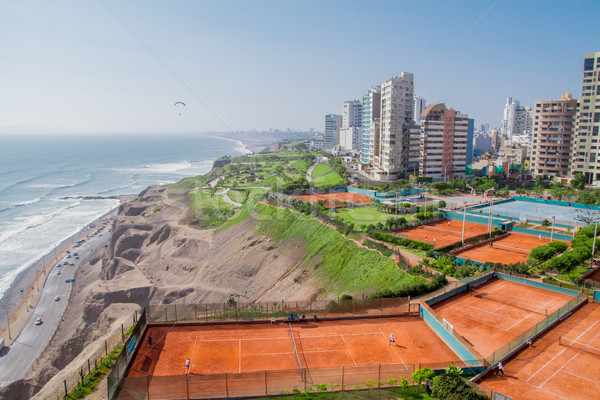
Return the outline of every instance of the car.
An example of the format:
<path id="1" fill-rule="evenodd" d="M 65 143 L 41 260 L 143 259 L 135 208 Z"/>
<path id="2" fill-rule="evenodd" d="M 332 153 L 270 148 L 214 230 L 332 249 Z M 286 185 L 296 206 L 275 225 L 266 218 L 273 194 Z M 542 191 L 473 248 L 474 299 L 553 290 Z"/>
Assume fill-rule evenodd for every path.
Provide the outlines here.
<path id="1" fill-rule="evenodd" d="M 41 325 L 43 322 L 41 317 L 38 317 L 35 322 L 35 325 Z"/>
<path id="2" fill-rule="evenodd" d="M 71 254 L 68 254 L 66 258 L 71 258 Z"/>
<path id="3" fill-rule="evenodd" d="M 79 256 L 77 252 L 73 253 L 74 258 L 75 257 L 78 257 Z"/>
<path id="4" fill-rule="evenodd" d="M 59 263 L 55 266 L 57 267 L 61 267 L 61 264 Z"/>
<path id="5" fill-rule="evenodd" d="M 56 275 L 61 275 L 61 271 L 59 270 L 58 270 Z"/>
<path id="6" fill-rule="evenodd" d="M 59 301 L 60 300 L 60 296 L 57 295 L 54 299 L 54 301 Z"/>
<path id="7" fill-rule="evenodd" d="M 73 266 L 74 266 L 74 263 L 71 263 L 68 265 Z"/>
<path id="8" fill-rule="evenodd" d="M 64 261 L 63 263 L 64 265 L 68 265 L 68 261 Z"/>
<path id="9" fill-rule="evenodd" d="M 70 250 L 67 250 L 66 253 L 69 254 L 70 254 Z"/>
<path id="10" fill-rule="evenodd" d="M 79 259 L 79 256 L 76 255 L 74 258 L 77 259 Z"/>

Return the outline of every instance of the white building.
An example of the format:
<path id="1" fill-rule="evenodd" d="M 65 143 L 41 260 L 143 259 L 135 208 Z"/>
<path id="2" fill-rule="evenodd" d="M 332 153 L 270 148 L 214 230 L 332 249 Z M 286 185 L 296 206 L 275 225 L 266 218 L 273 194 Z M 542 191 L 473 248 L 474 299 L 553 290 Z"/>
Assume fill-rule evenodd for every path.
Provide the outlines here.
<path id="1" fill-rule="evenodd" d="M 421 114 L 424 110 L 426 106 L 426 100 L 423 98 L 415 95 L 414 100 L 414 119 L 415 123 L 420 124 L 420 116 Z"/>
<path id="2" fill-rule="evenodd" d="M 378 145 L 379 137 L 379 124 L 381 101 L 381 87 L 377 86 L 369 90 L 363 97 L 362 110 L 361 143 L 361 163 L 368 164 L 372 161 L 371 157 Z"/>
<path id="3" fill-rule="evenodd" d="M 375 178 L 381 180 L 396 180 L 399 173 L 409 172 L 409 163 L 410 135 L 411 127 L 414 127 L 414 77 L 412 73 L 402 72 L 401 76 L 392 78 L 381 86 L 380 134 L 378 146 L 374 145 L 373 152 L 369 157 L 374 169 Z"/>
<path id="4" fill-rule="evenodd" d="M 500 133 L 510 139 L 515 135 L 531 134 L 533 126 L 533 110 L 529 107 L 521 107 L 518 100 L 513 101 L 512 97 L 508 97 L 504 110 L 501 122 Z"/>
<path id="5" fill-rule="evenodd" d="M 342 117 L 342 126 L 339 135 L 339 144 L 343 150 L 352 151 L 360 151 L 361 147 L 361 130 L 363 114 L 362 113 L 362 104 L 360 100 L 344 101 Z"/>

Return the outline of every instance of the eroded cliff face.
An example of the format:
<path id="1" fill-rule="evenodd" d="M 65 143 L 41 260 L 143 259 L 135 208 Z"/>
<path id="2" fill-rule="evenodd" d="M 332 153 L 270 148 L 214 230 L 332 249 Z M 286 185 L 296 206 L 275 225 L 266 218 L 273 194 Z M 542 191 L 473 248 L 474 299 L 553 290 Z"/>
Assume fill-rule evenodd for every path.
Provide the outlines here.
<path id="1" fill-rule="evenodd" d="M 104 340 L 120 332 L 120 325 L 130 326 L 132 314 L 148 304 L 194 304 L 224 302 L 232 295 L 241 303 L 260 301 L 307 300 L 318 296 L 319 286 L 308 278 L 302 264 L 305 249 L 301 243 L 278 243 L 254 232 L 254 220 L 250 218 L 224 230 L 200 230 L 181 223 L 188 211 L 185 195 L 170 199 L 165 188 L 149 187 L 135 200 L 122 205 L 113 224 L 110 239 L 79 268 L 69 303 L 62 322 L 39 363 L 28 375 L 27 379 L 16 382 L 0 392 L 6 398 L 28 398 L 38 391 L 35 398 L 49 398 L 62 390 L 62 379 L 74 376 L 90 355 L 104 346 Z"/>

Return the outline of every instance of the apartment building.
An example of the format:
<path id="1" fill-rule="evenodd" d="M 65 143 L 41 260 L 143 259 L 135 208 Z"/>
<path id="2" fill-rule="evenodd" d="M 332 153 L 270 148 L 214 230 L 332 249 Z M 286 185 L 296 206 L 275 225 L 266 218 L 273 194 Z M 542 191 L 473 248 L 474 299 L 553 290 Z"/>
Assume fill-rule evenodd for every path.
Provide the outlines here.
<path id="1" fill-rule="evenodd" d="M 534 121 L 532 143 L 531 169 L 534 174 L 561 177 L 569 177 L 571 173 L 571 162 L 577 124 L 577 117 L 579 102 L 569 94 L 562 94 L 561 99 L 545 101 L 541 100 L 536 102 L 534 110 Z"/>
<path id="2" fill-rule="evenodd" d="M 381 98 L 380 131 L 378 149 L 374 147 L 370 163 L 374 166 L 373 174 L 376 179 L 384 181 L 395 180 L 399 174 L 404 174 L 410 171 L 410 159 L 411 139 L 416 141 L 416 126 L 414 122 L 414 77 L 412 73 L 402 72 L 401 76 L 390 79 L 381 86 Z"/>
<path id="3" fill-rule="evenodd" d="M 421 116 L 420 155 L 420 175 L 441 178 L 465 175 L 467 153 L 468 121 L 468 115 L 460 113 L 452 109 L 447 109 L 444 103 L 427 106 Z"/>
<path id="4" fill-rule="evenodd" d="M 600 110 L 600 52 L 586 54 L 584 59 L 582 89 L 580 104 L 578 127 L 578 131 L 575 140 L 573 152 L 572 174 L 581 173 L 585 175 L 588 183 L 594 186 L 600 186 L 600 154 L 599 150 Z"/>
<path id="5" fill-rule="evenodd" d="M 327 114 L 325 117 L 324 150 L 330 151 L 339 144 L 339 132 L 341 127 L 342 121 L 342 116 L 335 114 Z"/>
<path id="6" fill-rule="evenodd" d="M 368 164 L 371 162 L 371 158 L 377 148 L 378 151 L 379 145 L 379 122 L 381 106 L 381 87 L 378 86 L 371 89 L 363 96 L 362 109 L 361 138 L 361 163 Z"/>
<path id="7" fill-rule="evenodd" d="M 339 143 L 342 150 L 351 151 L 359 151 L 361 147 L 361 137 L 362 115 L 362 104 L 360 100 L 344 101 L 342 117 L 342 124 L 339 137 Z"/>

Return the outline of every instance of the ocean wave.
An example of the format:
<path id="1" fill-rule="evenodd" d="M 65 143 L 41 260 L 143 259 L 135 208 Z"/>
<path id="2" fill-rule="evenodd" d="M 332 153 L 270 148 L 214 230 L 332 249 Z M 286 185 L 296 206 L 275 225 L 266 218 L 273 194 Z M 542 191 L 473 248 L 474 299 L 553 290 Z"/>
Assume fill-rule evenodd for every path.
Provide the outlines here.
<path id="1" fill-rule="evenodd" d="M 243 154 L 248 154 L 252 153 L 252 151 L 248 149 L 246 144 L 244 144 L 241 140 L 228 138 L 219 136 L 214 136 L 212 137 L 218 138 L 224 140 L 235 142 L 237 145 L 233 150 Z"/>
<path id="2" fill-rule="evenodd" d="M 183 170 L 190 168 L 193 164 L 189 161 L 185 160 L 184 161 L 171 163 L 149 164 L 140 167 L 128 168 L 114 168 L 109 170 L 120 172 L 127 172 L 136 174 L 159 173 L 170 173 Z"/>
<path id="3" fill-rule="evenodd" d="M 39 197 L 32 200 L 17 202 L 11 204 L 11 206 L 16 207 L 21 207 L 31 205 L 36 203 L 40 201 L 42 199 L 40 198 Z"/>

